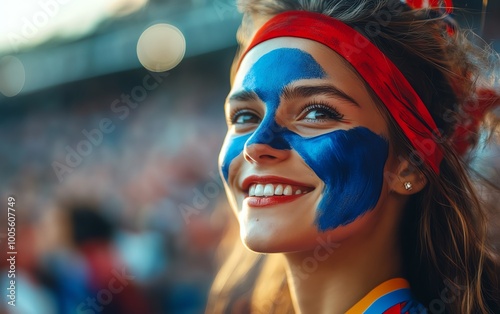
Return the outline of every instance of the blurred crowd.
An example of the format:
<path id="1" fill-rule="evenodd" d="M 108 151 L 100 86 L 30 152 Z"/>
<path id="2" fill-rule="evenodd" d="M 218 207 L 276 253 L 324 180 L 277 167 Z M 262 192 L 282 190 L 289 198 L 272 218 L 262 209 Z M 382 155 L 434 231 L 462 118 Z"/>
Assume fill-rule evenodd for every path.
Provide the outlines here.
<path id="1" fill-rule="evenodd" d="M 202 313 L 217 265 L 214 254 L 225 229 L 229 212 L 217 168 L 217 156 L 225 134 L 223 104 L 228 85 L 228 70 L 234 50 L 230 49 L 188 60 L 162 77 L 162 82 L 134 107 L 122 121 L 110 107 L 114 100 L 131 93 L 147 74 L 146 70 L 127 72 L 60 87 L 16 100 L 6 105 L 9 109 L 0 118 L 0 156 L 2 199 L 12 196 L 16 199 L 16 245 L 18 250 L 16 269 L 17 307 L 8 307 L 9 313 L 35 314 L 85 313 Z M 80 143 L 89 139 L 82 132 L 97 129 L 102 119 L 110 119 L 115 129 L 103 135 L 90 150 Z M 3 257 L 0 262 L 2 287 L 7 284 L 8 262 Z M 71 149 L 84 154 L 68 168 L 67 156 Z M 7 312 L 7 298 L 3 293 L 2 311 Z M 1 243 L 4 248 L 7 236 L 3 233 Z"/>

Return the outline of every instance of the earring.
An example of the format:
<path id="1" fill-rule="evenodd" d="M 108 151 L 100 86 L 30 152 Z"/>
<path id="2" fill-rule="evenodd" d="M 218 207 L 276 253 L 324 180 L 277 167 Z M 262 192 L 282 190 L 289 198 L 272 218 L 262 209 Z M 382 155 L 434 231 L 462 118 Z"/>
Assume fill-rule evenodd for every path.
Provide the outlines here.
<path id="1" fill-rule="evenodd" d="M 411 191 L 413 188 L 411 182 L 404 182 L 404 186 L 407 191 Z"/>

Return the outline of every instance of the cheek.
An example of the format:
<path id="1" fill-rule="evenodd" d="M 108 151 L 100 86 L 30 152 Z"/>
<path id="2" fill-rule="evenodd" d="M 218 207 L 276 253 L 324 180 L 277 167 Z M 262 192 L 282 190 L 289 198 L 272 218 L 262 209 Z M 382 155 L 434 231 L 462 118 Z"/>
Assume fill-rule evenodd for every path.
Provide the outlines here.
<path id="1" fill-rule="evenodd" d="M 229 173 L 230 166 L 233 160 L 243 152 L 244 146 L 246 142 L 250 136 L 250 134 L 245 135 L 241 136 L 233 136 L 229 134 L 226 137 L 219 156 L 219 165 L 222 176 L 226 183 L 228 183 Z"/>
<path id="2" fill-rule="evenodd" d="M 340 130 L 309 139 L 298 138 L 294 140 L 293 146 L 309 166 L 325 184 L 317 215 L 316 222 L 319 230 L 323 231 L 348 224 L 368 211 L 374 208 L 378 201 L 382 189 L 383 181 L 384 166 L 388 155 L 388 144 L 385 139 L 363 127 L 358 127 L 350 130 Z"/>

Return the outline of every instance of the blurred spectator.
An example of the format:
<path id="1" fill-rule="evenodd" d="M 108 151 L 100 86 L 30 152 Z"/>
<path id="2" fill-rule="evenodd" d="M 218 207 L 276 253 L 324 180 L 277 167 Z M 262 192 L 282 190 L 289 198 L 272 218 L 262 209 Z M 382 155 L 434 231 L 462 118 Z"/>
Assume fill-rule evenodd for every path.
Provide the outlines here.
<path id="1" fill-rule="evenodd" d="M 52 291 L 55 297 L 59 313 L 131 313 L 152 313 L 145 297 L 134 281 L 135 277 L 125 266 L 118 256 L 113 240 L 116 227 L 102 212 L 99 207 L 91 203 L 76 201 L 65 205 L 61 209 L 65 221 L 59 221 L 64 225 L 68 226 L 70 240 L 67 247 L 62 246 L 44 258 L 40 274 Z"/>

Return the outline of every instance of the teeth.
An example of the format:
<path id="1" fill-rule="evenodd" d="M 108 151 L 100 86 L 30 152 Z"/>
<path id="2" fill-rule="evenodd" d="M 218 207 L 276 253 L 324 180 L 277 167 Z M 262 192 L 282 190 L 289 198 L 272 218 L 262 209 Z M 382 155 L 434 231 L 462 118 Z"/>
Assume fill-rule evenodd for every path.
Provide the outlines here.
<path id="1" fill-rule="evenodd" d="M 281 184 L 273 184 L 269 183 L 267 184 L 252 184 L 249 188 L 248 194 L 252 197 L 256 196 L 257 197 L 267 197 L 275 195 L 279 196 L 283 195 L 288 196 L 295 194 L 295 195 L 306 194 L 307 190 L 302 191 L 300 188 L 294 191 L 291 185 L 286 185 L 285 187 Z"/>
<path id="2" fill-rule="evenodd" d="M 266 184 L 264 190 L 264 196 L 270 196 L 274 195 L 274 188 L 272 184 Z"/>
<path id="3" fill-rule="evenodd" d="M 264 186 L 261 184 L 257 184 L 255 190 L 255 196 L 263 196 L 264 194 Z"/>
<path id="4" fill-rule="evenodd" d="M 249 196 L 255 196 L 256 185 L 255 187 L 255 185 L 251 185 L 249 192 Z"/>
<path id="5" fill-rule="evenodd" d="M 282 195 L 283 193 L 283 187 L 281 184 L 277 186 L 274 193 L 276 195 Z"/>

